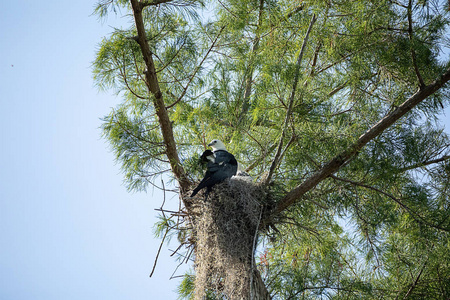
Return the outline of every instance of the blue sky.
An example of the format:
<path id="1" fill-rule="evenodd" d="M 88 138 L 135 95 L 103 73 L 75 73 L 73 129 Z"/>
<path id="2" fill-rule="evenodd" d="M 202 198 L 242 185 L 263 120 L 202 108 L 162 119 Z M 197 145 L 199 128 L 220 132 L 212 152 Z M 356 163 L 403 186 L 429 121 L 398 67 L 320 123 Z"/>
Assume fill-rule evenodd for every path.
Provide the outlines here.
<path id="1" fill-rule="evenodd" d="M 2 1 L 0 5 L 0 88 L 2 141 L 0 160 L 0 299 L 89 299 L 176 299 L 175 289 L 179 281 L 169 279 L 177 265 L 165 247 L 152 279 L 149 275 L 160 241 L 154 238 L 153 229 L 156 213 L 153 209 L 160 206 L 163 196 L 158 192 L 130 194 L 122 184 L 122 176 L 105 141 L 101 139 L 100 120 L 119 100 L 115 96 L 97 91 L 93 84 L 90 66 L 98 43 L 112 31 L 110 25 L 116 26 L 125 21 L 112 16 L 103 24 L 91 15 L 95 1 Z M 177 205 L 178 199 L 174 198 L 169 203 Z"/>
<path id="2" fill-rule="evenodd" d="M 152 237 L 156 213 L 153 209 L 160 206 L 163 197 L 158 191 L 138 194 L 128 193 L 122 183 L 122 176 L 105 142 L 100 137 L 100 117 L 106 115 L 119 99 L 109 93 L 99 93 L 93 84 L 90 66 L 98 43 L 112 31 L 111 26 L 117 26 L 126 21 L 112 16 L 103 24 L 91 15 L 95 1 L 3 1 L 0 5 L 0 90 L 1 112 L 0 125 L 2 129 L 0 156 L 0 299 L 9 300 L 34 299 L 107 299 L 111 300 L 130 299 L 175 299 L 177 295 L 174 291 L 179 281 L 169 279 L 177 265 L 165 246 L 153 278 L 148 278 L 160 241 Z M 177 197 L 170 200 L 170 205 L 177 206 Z"/>

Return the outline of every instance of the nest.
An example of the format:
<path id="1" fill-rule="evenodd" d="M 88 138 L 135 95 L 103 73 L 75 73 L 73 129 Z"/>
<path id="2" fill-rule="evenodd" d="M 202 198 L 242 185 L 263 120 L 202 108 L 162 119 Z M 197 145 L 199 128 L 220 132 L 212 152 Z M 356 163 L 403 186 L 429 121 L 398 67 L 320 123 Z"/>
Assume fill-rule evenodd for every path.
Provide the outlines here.
<path id="1" fill-rule="evenodd" d="M 201 195 L 195 199 L 196 216 L 193 222 L 195 244 L 195 267 L 196 271 L 195 294 L 195 299 L 204 299 L 208 293 L 215 294 L 218 298 L 235 299 L 248 299 L 250 294 L 251 277 L 253 264 L 253 253 L 256 242 L 258 228 L 264 206 L 261 202 L 266 196 L 265 189 L 259 184 L 252 182 L 249 177 L 235 176 L 215 186 L 205 202 Z"/>

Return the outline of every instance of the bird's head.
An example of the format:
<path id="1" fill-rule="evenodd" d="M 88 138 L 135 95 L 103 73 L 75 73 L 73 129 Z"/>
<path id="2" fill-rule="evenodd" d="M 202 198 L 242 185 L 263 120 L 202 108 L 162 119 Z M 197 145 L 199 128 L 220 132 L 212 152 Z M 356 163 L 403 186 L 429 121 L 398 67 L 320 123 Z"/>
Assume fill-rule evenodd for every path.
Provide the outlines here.
<path id="1" fill-rule="evenodd" d="M 222 141 L 218 140 L 219 139 L 215 139 L 213 140 L 212 140 L 210 144 L 207 145 L 211 147 L 212 147 L 213 151 L 220 150 L 226 150 L 226 148 Z"/>

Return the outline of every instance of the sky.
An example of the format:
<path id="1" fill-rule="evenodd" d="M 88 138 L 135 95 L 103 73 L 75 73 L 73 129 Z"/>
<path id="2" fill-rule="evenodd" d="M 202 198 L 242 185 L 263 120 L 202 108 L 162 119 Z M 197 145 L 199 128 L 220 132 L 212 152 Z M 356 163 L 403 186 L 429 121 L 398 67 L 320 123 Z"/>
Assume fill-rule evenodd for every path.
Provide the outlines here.
<path id="1" fill-rule="evenodd" d="M 96 16 L 91 16 L 95 1 L 0 1 L 0 95 L 1 111 L 0 126 L 2 133 L 0 151 L 0 300 L 103 299 L 177 299 L 176 288 L 180 279 L 169 280 L 178 263 L 170 255 L 176 244 L 163 248 L 154 275 L 149 278 L 160 241 L 154 238 L 153 227 L 157 213 L 154 209 L 160 207 L 163 197 L 161 193 L 150 190 L 146 193 L 128 193 L 122 182 L 123 177 L 106 142 L 101 137 L 101 119 L 121 100 L 110 93 L 99 92 L 93 83 L 91 66 L 99 42 L 112 31 L 111 27 L 126 22 L 111 15 L 106 22 L 99 22 Z M 166 201 L 171 205 L 178 206 L 178 197 Z"/>
<path id="2" fill-rule="evenodd" d="M 169 280 L 178 264 L 170 255 L 176 244 L 163 247 L 153 278 L 149 277 L 160 242 L 154 238 L 153 227 L 163 196 L 160 192 L 151 190 L 146 193 L 128 193 L 122 182 L 123 177 L 106 142 L 101 137 L 100 118 L 108 113 L 120 100 L 111 93 L 99 92 L 93 83 L 91 65 L 99 42 L 112 31 L 111 26 L 119 26 L 127 21 L 112 15 L 106 22 L 100 22 L 92 13 L 95 1 L 1 1 L 0 8 L 0 95 L 1 110 L 0 127 L 2 131 L 0 150 L 0 300 L 103 299 L 115 300 L 128 299 L 177 299 L 176 288 L 180 279 Z M 168 199 L 169 206 L 178 207 L 178 198 Z M 176 275 L 182 275 L 190 266 L 183 265 Z M 447 108 L 446 126 L 448 132 L 450 112 Z"/>

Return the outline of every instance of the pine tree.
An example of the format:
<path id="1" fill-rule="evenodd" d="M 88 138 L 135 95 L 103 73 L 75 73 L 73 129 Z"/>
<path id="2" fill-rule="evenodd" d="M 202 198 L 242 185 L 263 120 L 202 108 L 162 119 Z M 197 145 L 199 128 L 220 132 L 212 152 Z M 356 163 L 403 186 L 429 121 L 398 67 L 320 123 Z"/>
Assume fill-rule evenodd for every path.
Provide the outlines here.
<path id="1" fill-rule="evenodd" d="M 129 190 L 144 190 L 163 174 L 170 174 L 183 206 L 181 211 L 161 220 L 160 233 L 174 231 L 187 254 L 194 252 L 195 274 L 187 274 L 180 288 L 180 295 L 186 298 L 231 299 L 312 299 L 324 297 L 339 299 L 448 299 L 450 295 L 450 260 L 449 241 L 450 219 L 450 139 L 438 123 L 440 114 L 449 103 L 450 61 L 448 57 L 448 28 L 450 17 L 447 2 L 426 0 L 374 1 L 310 1 L 226 0 L 206 2 L 194 0 L 109 0 L 98 3 L 96 13 L 101 17 L 120 11 L 133 21 L 130 28 L 117 29 L 100 43 L 94 65 L 94 79 L 101 89 L 114 88 L 123 100 L 104 118 L 103 131 L 122 167 Z M 216 186 L 211 199 L 205 202 L 201 195 L 191 200 L 188 196 L 203 174 L 197 158 L 212 138 L 220 138 L 254 180 L 233 179 Z"/>

